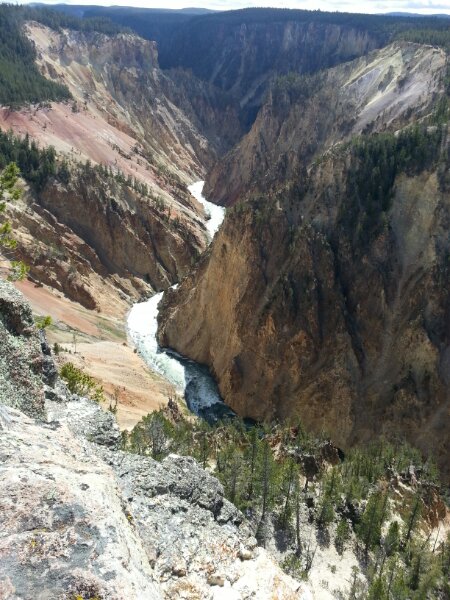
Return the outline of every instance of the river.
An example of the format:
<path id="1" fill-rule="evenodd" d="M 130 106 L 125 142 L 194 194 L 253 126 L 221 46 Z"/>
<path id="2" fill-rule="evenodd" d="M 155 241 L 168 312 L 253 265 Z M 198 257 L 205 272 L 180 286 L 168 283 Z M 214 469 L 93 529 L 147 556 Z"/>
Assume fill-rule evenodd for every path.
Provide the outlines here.
<path id="1" fill-rule="evenodd" d="M 174 386 L 179 394 L 183 395 L 189 409 L 195 414 L 210 422 L 235 415 L 224 403 L 221 397 L 216 383 L 206 367 L 183 357 L 168 349 L 163 349 L 159 347 L 156 336 L 157 330 L 158 305 L 163 296 L 162 292 L 155 295 L 145 302 L 138 303 L 133 306 L 128 316 L 127 325 L 129 334 L 139 353 L 150 368 L 161 375 Z M 203 180 L 189 186 L 189 191 L 204 207 L 209 218 L 205 224 L 211 240 L 219 228 L 225 216 L 225 209 L 209 202 L 202 196 Z"/>

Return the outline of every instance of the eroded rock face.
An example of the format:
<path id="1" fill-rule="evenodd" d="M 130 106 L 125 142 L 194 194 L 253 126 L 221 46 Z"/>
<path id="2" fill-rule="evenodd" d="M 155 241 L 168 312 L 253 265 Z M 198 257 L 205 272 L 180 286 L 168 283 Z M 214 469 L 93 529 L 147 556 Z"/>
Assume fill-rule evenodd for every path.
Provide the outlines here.
<path id="1" fill-rule="evenodd" d="M 82 438 L 75 438 L 66 426 L 38 424 L 17 411 L 8 409 L 9 423 L 1 432 L 0 449 L 2 460 L 0 493 L 1 519 L 1 547 L 0 588 L 3 598 L 69 599 L 77 596 L 119 600 L 147 598 L 161 599 L 141 542 L 129 523 L 124 502 L 111 471 L 92 451 Z"/>
<path id="2" fill-rule="evenodd" d="M 364 54 L 380 45 L 380 40 L 360 24 L 351 25 L 313 22 L 308 16 L 274 10 L 271 14 L 248 10 L 230 14 L 228 18 L 215 20 L 213 14 L 208 18 L 208 22 L 194 21 L 183 28 L 174 37 L 172 47 L 164 49 L 161 58 L 163 68 L 179 66 L 194 72 L 200 78 L 231 94 L 238 99 L 241 109 L 241 120 L 247 125 L 251 125 L 266 93 L 269 81 L 275 76 L 292 72 L 309 73 L 332 66 Z"/>
<path id="3" fill-rule="evenodd" d="M 398 129 L 407 123 L 413 122 L 431 110 L 437 101 L 435 96 L 443 93 L 443 79 L 446 66 L 445 52 L 437 48 L 404 42 L 395 43 L 353 61 L 319 73 L 303 80 L 294 76 L 279 80 L 273 87 L 251 130 L 232 151 L 219 161 L 208 175 L 205 187 L 205 194 L 219 204 L 230 206 L 250 193 L 266 193 L 282 180 L 287 181 L 296 177 L 300 169 L 304 169 L 328 147 L 363 133 Z"/>
<path id="4" fill-rule="evenodd" d="M 34 279 L 51 286 L 89 309 L 102 308 L 116 297 L 118 302 L 131 302 L 154 290 L 162 290 L 186 274 L 207 243 L 206 231 L 196 214 L 188 194 L 179 194 L 186 206 L 180 204 L 176 210 L 160 203 L 151 197 L 147 197 L 95 171 L 82 169 L 73 169 L 70 181 L 64 184 L 52 178 L 38 195 L 28 191 L 19 202 L 9 205 L 8 214 L 19 240 L 18 253 L 30 269 Z M 169 218 L 167 210 L 172 210 Z"/>
<path id="5" fill-rule="evenodd" d="M 301 597 L 299 584 L 283 574 L 273 563 L 265 551 L 256 547 L 256 542 L 241 513 L 225 499 L 222 486 L 216 479 L 200 468 L 193 458 L 171 455 L 159 464 L 150 459 L 122 453 L 102 453 L 105 459 L 113 468 L 120 482 L 124 496 L 129 500 L 134 525 L 139 532 L 166 598 L 222 598 L 236 599 L 245 598 L 253 594 L 262 599 L 272 598 L 274 593 L 284 599 Z"/>
<path id="6" fill-rule="evenodd" d="M 351 226 L 347 218 L 352 210 L 346 199 L 351 198 L 355 165 L 346 153 L 331 153 L 312 169 L 307 184 L 282 189 L 280 193 L 230 211 L 209 252 L 203 257 L 196 272 L 184 280 L 180 287 L 165 294 L 160 314 L 159 343 L 210 367 L 217 380 L 223 398 L 240 416 L 266 420 L 298 415 L 309 430 L 328 431 L 337 445 L 343 448 L 379 435 L 400 436 L 436 456 L 446 478 L 448 474 L 449 385 L 448 380 L 449 331 L 448 270 L 450 197 L 448 188 L 435 170 L 396 177 L 391 205 L 374 229 L 365 229 L 358 216 Z"/>
<path id="7" fill-rule="evenodd" d="M 31 268 L 31 274 L 36 280 L 49 285 L 90 309 L 104 310 L 115 302 L 125 305 L 169 286 L 184 276 L 207 245 L 204 209 L 189 193 L 186 186 L 202 176 L 206 167 L 212 165 L 218 153 L 227 151 L 240 135 L 236 109 L 232 101 L 207 84 L 185 74 L 175 72 L 171 78 L 159 69 L 156 44 L 130 34 L 108 35 L 62 30 L 57 32 L 37 23 L 28 23 L 23 30 L 36 47 L 38 65 L 45 76 L 68 85 L 74 101 L 12 110 L 4 107 L 0 109 L 0 127 L 21 136 L 26 134 L 40 146 L 54 146 L 59 161 L 64 159 L 68 165 L 66 178 L 49 178 L 45 187 L 37 193 L 25 194 L 23 200 L 10 207 L 9 216 L 17 232 L 21 257 Z"/>
<path id="8" fill-rule="evenodd" d="M 21 294 L 9 283 L 0 278 L 0 404 L 16 408 L 35 416 L 44 416 L 44 395 L 42 379 L 45 358 L 41 350 L 41 345 L 37 330 L 34 325 L 31 309 Z"/>

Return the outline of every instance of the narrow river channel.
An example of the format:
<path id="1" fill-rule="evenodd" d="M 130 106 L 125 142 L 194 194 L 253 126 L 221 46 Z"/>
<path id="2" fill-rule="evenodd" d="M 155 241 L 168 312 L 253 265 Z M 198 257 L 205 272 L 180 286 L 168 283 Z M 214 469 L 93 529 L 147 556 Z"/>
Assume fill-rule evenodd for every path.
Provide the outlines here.
<path id="1" fill-rule="evenodd" d="M 128 316 L 127 325 L 129 334 L 139 353 L 150 368 L 161 375 L 174 386 L 179 394 L 183 395 L 189 409 L 195 414 L 210 422 L 235 415 L 224 403 L 221 397 L 216 383 L 210 374 L 207 368 L 181 356 L 171 350 L 160 348 L 157 342 L 157 327 L 158 305 L 163 296 L 162 292 L 155 295 L 145 302 L 138 303 L 133 306 Z M 206 225 L 211 241 L 219 228 L 225 215 L 225 208 L 209 203 L 202 195 L 204 181 L 199 181 L 189 187 L 190 192 L 204 207 L 209 217 Z"/>

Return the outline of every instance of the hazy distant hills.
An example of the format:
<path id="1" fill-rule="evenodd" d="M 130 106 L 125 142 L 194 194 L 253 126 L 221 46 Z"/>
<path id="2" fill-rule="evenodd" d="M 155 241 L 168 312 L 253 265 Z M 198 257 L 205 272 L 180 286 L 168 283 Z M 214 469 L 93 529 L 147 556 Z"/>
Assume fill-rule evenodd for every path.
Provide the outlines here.
<path id="1" fill-rule="evenodd" d="M 424 18 L 450 18 L 450 14 L 439 14 L 423 15 L 418 13 L 400 12 L 391 12 L 387 13 L 386 14 L 385 12 L 386 16 L 399 17 Z"/>

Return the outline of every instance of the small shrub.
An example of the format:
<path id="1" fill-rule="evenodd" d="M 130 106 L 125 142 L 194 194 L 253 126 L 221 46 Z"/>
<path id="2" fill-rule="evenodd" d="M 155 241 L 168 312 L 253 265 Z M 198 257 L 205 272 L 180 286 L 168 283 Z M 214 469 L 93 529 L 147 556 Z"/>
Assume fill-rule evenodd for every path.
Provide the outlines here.
<path id="1" fill-rule="evenodd" d="M 37 328 L 43 330 L 50 326 L 52 323 L 52 318 L 48 315 L 44 316 L 40 316 L 35 318 L 35 324 Z"/>
<path id="2" fill-rule="evenodd" d="M 60 375 L 67 385 L 70 392 L 82 396 L 87 396 L 97 402 L 104 401 L 104 396 L 103 389 L 93 378 L 76 367 L 71 363 L 68 362 L 63 365 L 60 372 Z"/>

